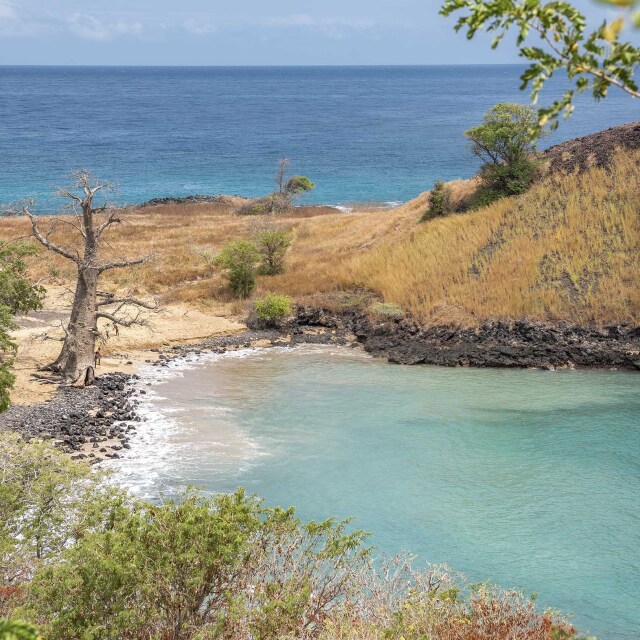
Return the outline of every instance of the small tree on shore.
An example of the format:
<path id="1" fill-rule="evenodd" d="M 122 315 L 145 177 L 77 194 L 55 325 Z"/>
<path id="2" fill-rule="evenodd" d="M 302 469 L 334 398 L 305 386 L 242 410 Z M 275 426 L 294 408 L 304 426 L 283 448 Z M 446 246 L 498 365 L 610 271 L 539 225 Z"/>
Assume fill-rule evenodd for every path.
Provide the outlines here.
<path id="1" fill-rule="evenodd" d="M 278 188 L 271 194 L 267 196 L 251 202 L 241 208 L 238 212 L 242 215 L 280 214 L 286 212 L 292 207 L 295 200 L 305 193 L 314 189 L 315 185 L 308 177 L 300 176 L 287 177 L 290 162 L 287 157 L 279 161 L 277 174 L 274 181 Z"/>
<path id="2" fill-rule="evenodd" d="M 145 262 L 145 257 L 110 261 L 101 259 L 100 253 L 105 243 L 104 234 L 115 224 L 122 223 L 124 211 L 109 206 L 106 202 L 97 205 L 98 196 L 110 192 L 110 183 L 97 180 L 85 169 L 72 173 L 73 181 L 71 187 L 59 189 L 58 195 L 68 201 L 68 205 L 59 213 L 67 215 L 48 217 L 46 229 L 41 228 L 41 220 L 33 211 L 33 201 L 24 202 L 17 211 L 30 219 L 33 237 L 47 249 L 74 263 L 77 270 L 77 279 L 69 323 L 66 330 L 62 349 L 57 359 L 45 368 L 60 374 L 64 382 L 83 385 L 92 383 L 94 375 L 94 358 L 98 333 L 97 321 L 102 318 L 116 327 L 146 323 L 139 313 L 140 308 L 156 310 L 157 305 L 128 296 L 121 297 L 98 291 L 99 278 L 109 270 L 125 268 Z M 70 243 L 64 246 L 53 241 L 51 236 L 63 226 L 71 232 Z"/>
<path id="3" fill-rule="evenodd" d="M 536 110 L 532 106 L 505 103 L 496 105 L 485 114 L 483 123 L 466 131 L 465 134 L 471 145 L 472 152 L 483 161 L 481 172 L 482 184 L 477 195 L 477 204 L 483 205 L 502 197 L 522 194 L 532 183 L 538 174 L 538 164 L 536 160 L 537 118 Z"/>
<path id="4" fill-rule="evenodd" d="M 315 183 L 311 181 L 308 177 L 297 175 L 287 179 L 287 174 L 290 161 L 287 157 L 279 162 L 277 182 L 279 188 L 278 192 L 274 193 L 274 202 L 281 202 L 280 206 L 284 206 L 285 210 L 291 208 L 296 198 L 300 197 L 304 193 L 312 191 L 315 187 Z"/>

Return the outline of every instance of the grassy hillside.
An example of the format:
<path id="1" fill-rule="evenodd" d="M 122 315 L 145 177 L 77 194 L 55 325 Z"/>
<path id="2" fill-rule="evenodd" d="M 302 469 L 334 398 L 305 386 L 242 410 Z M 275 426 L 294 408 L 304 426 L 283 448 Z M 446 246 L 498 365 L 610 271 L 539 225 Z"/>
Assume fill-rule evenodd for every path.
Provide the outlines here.
<path id="1" fill-rule="evenodd" d="M 610 169 L 597 168 L 580 175 L 551 177 L 520 198 L 504 200 L 480 211 L 428 222 L 409 232 L 390 237 L 381 245 L 340 265 L 335 276 L 342 284 L 360 282 L 426 321 L 441 320 L 465 323 L 486 317 L 556 319 L 578 322 L 640 322 L 640 153 L 617 155 Z M 331 283 L 325 280 L 321 285 L 327 289 Z"/>
<path id="2" fill-rule="evenodd" d="M 488 318 L 523 318 L 581 323 L 640 322 L 640 151 L 618 151 L 609 168 L 595 167 L 579 175 L 552 175 L 519 198 L 505 200 L 481 210 L 415 224 L 427 202 L 426 194 L 396 209 L 309 216 L 309 211 L 299 210 L 274 221 L 293 230 L 295 242 L 287 260 L 287 272 L 281 276 L 259 278 L 258 294 L 268 290 L 287 293 L 304 302 L 331 305 L 355 297 L 346 292 L 367 290 L 426 321 L 469 324 Z M 251 236 L 266 219 L 236 216 L 233 205 L 211 204 L 151 206 L 134 212 L 110 236 L 110 255 L 150 255 L 149 263 L 123 272 L 111 272 L 109 285 L 159 295 L 166 303 L 183 302 L 204 307 L 219 306 L 225 314 L 243 313 L 247 303 L 232 300 L 211 258 L 227 239 Z M 74 277 L 72 265 L 55 256 L 43 255 L 33 274 L 62 284 Z M 4 220 L 1 225 L 0 238 L 15 237 L 29 233 L 25 219 Z M 69 227 L 61 224 L 54 237 L 63 243 Z"/>

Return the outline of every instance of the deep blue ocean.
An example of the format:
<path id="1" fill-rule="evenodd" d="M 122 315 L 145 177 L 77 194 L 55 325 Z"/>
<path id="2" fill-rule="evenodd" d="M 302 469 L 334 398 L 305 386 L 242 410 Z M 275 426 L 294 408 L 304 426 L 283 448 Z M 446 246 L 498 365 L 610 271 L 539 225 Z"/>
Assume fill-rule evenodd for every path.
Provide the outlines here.
<path id="1" fill-rule="evenodd" d="M 497 102 L 528 102 L 528 93 L 518 91 L 521 66 L 508 66 L 372 67 L 160 67 L 0 67 L 0 148 L 3 166 L 0 182 L 0 203 L 36 195 L 47 208 L 53 203 L 46 200 L 55 185 L 63 184 L 71 169 L 85 167 L 120 186 L 119 202 L 139 202 L 156 196 L 223 193 L 256 196 L 273 189 L 272 181 L 278 159 L 289 156 L 293 172 L 310 176 L 318 185 L 307 201 L 332 204 L 404 201 L 431 187 L 435 180 L 472 176 L 478 164 L 466 147 L 463 131 L 479 122 L 484 112 Z M 585 95 L 579 100 L 576 115 L 543 143 L 549 144 L 640 118 L 640 103 L 613 89 L 605 102 L 597 103 Z M 543 95 L 546 103 L 563 87 L 558 82 Z"/>

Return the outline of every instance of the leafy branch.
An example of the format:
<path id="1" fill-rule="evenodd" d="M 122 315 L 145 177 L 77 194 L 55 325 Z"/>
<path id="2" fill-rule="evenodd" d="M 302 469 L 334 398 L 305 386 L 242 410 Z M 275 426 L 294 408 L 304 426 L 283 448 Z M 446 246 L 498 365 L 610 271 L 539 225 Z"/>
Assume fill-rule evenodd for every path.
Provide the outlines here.
<path id="1" fill-rule="evenodd" d="M 521 76 L 523 91 L 530 86 L 532 99 L 535 104 L 547 80 L 560 71 L 565 71 L 572 84 L 559 100 L 539 110 L 539 128 L 549 122 L 556 129 L 560 113 L 567 119 L 574 110 L 574 97 L 589 90 L 597 101 L 605 97 L 610 87 L 614 86 L 635 98 L 640 98 L 640 91 L 635 75 L 640 63 L 640 50 L 630 42 L 621 41 L 620 37 L 626 23 L 625 18 L 621 16 L 612 21 L 605 21 L 594 31 L 588 32 L 585 16 L 569 3 L 554 1 L 544 3 L 539 0 L 445 0 L 440 12 L 443 17 L 461 13 L 455 26 L 455 31 L 466 31 L 467 39 L 473 39 L 477 32 L 482 31 L 494 34 L 492 47 L 496 49 L 509 31 L 516 30 L 519 55 L 532 63 Z M 640 4 L 640 0 L 598 0 L 605 4 L 629 8 L 632 22 L 640 24 L 639 13 L 632 11 L 634 5 Z M 533 45 L 530 41 L 532 37 L 537 39 Z"/>

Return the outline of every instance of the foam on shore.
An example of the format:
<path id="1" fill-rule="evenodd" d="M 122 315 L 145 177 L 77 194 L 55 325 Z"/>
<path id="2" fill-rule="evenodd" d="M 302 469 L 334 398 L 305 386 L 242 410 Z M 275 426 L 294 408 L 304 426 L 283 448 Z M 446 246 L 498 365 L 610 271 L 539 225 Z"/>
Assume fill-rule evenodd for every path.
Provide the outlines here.
<path id="1" fill-rule="evenodd" d="M 160 479 L 165 476 L 166 469 L 175 465 L 177 459 L 183 459 L 186 464 L 194 461 L 194 444 L 189 437 L 190 423 L 188 407 L 170 404 L 162 394 L 162 385 L 183 376 L 184 372 L 223 358 L 245 358 L 256 354 L 259 348 L 248 348 L 222 353 L 189 354 L 175 359 L 162 366 L 145 365 L 138 370 L 139 379 L 131 383 L 132 398 L 139 402 L 136 411 L 143 421 L 136 423 L 137 429 L 130 439 L 131 449 L 121 453 L 120 458 L 103 462 L 104 467 L 113 471 L 118 482 L 145 498 L 158 498 L 161 493 L 170 491 L 172 487 L 164 486 Z M 223 422 L 229 437 L 212 440 L 200 444 L 214 450 L 225 473 L 229 473 L 224 457 L 230 455 L 239 473 L 246 469 L 257 456 L 261 455 L 257 443 L 246 435 L 242 429 L 224 407 L 207 407 L 212 424 Z"/>

